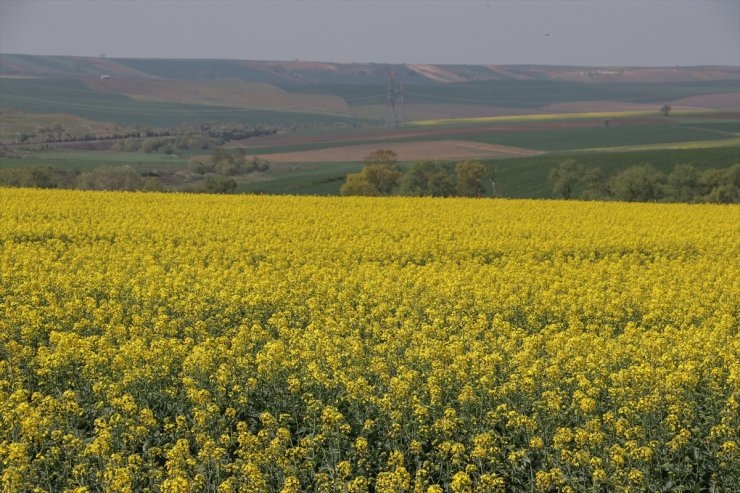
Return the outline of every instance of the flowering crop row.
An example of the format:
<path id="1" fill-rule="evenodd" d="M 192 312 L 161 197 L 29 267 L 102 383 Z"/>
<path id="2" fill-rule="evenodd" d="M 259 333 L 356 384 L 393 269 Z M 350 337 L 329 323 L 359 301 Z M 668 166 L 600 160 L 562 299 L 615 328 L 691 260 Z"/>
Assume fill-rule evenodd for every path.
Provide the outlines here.
<path id="1" fill-rule="evenodd" d="M 740 352 L 740 207 L 707 205 L 667 205 L 458 199 L 233 197 L 20 190 L 0 190 L 0 487 L 4 491 L 130 492 L 379 492 L 682 491 L 729 491 L 740 482 L 739 420 Z"/>

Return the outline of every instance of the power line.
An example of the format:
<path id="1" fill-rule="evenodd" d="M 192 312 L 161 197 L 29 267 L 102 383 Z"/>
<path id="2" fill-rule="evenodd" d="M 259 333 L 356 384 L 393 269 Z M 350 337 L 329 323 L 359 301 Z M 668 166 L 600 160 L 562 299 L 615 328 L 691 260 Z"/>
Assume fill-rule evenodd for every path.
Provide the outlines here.
<path id="1" fill-rule="evenodd" d="M 395 72 L 389 71 L 388 76 L 387 103 L 385 119 L 385 128 L 397 128 L 402 125 L 405 119 L 403 112 L 403 85 L 395 80 Z"/>

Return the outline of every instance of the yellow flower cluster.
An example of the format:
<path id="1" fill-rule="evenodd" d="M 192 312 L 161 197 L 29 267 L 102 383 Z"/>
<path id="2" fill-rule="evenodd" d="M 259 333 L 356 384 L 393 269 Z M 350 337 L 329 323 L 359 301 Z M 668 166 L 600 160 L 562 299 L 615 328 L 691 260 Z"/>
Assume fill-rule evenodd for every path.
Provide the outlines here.
<path id="1" fill-rule="evenodd" d="M 673 489 L 729 492 L 740 483 L 740 391 L 740 207 L 461 199 L 236 197 L 23 190 L 0 190 L 0 490 L 9 492 L 380 492 L 667 491 Z"/>

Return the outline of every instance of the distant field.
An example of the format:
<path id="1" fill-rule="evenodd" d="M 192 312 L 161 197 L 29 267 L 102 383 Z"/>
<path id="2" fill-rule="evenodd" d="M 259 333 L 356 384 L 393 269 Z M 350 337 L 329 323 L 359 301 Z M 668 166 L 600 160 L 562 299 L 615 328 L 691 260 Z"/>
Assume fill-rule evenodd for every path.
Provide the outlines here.
<path id="1" fill-rule="evenodd" d="M 385 142 L 338 147 L 331 147 L 315 150 L 273 154 L 260 153 L 260 156 L 272 161 L 279 162 L 344 162 L 348 161 L 361 162 L 371 153 L 378 148 L 389 149 L 396 153 L 400 161 L 411 161 L 427 159 L 445 160 L 464 159 L 479 159 L 491 157 L 516 156 L 538 154 L 531 150 L 483 143 L 454 140 L 432 140 L 434 141 Z"/>
<path id="2" fill-rule="evenodd" d="M 337 96 L 301 94 L 290 93 L 270 84 L 227 80 L 221 81 L 194 81 L 123 79 L 103 79 L 91 78 L 82 80 L 85 84 L 96 92 L 110 94 L 121 94 L 138 101 L 195 105 L 215 106 L 309 113 L 327 113 L 348 116 L 349 109 L 345 101 Z"/>
<path id="3" fill-rule="evenodd" d="M 363 165 L 359 163 L 312 163 L 299 165 L 277 165 L 258 179 L 241 181 L 237 187 L 236 193 L 245 193 L 286 194 L 297 195 L 338 195 L 340 187 L 344 182 L 347 174 L 359 171 Z"/>
<path id="4" fill-rule="evenodd" d="M 534 149 L 545 151 L 561 151 L 604 147 L 615 148 L 627 146 L 663 144 L 671 144 L 686 142 L 722 140 L 727 139 L 727 135 L 716 132 L 710 132 L 700 129 L 668 125 L 635 125 L 633 126 L 592 127 L 569 128 L 527 132 L 495 133 L 472 135 L 465 137 L 469 140 L 480 142 Z"/>
<path id="5" fill-rule="evenodd" d="M 429 126 L 483 124 L 494 123 L 523 122 L 562 121 L 592 119 L 610 119 L 644 117 L 653 117 L 659 115 L 659 107 L 651 110 L 625 111 L 601 111 L 569 113 L 546 113 L 509 115 L 440 119 L 420 120 L 407 122 L 409 126 Z M 706 110 L 694 109 L 687 109 L 679 111 L 672 111 L 672 115 L 685 116 L 700 113 L 706 113 Z"/>
<path id="6" fill-rule="evenodd" d="M 554 197 L 548 178 L 550 170 L 566 159 L 573 159 L 587 168 L 598 167 L 607 175 L 615 174 L 632 166 L 648 164 L 665 173 L 670 173 L 677 164 L 689 164 L 700 170 L 711 168 L 724 168 L 740 162 L 740 148 L 736 146 L 701 149 L 648 149 L 635 151 L 613 152 L 586 151 L 573 153 L 547 154 L 522 158 L 493 160 L 484 162 L 488 169 L 490 177 L 496 176 L 497 191 L 505 197 L 518 198 L 550 198 Z M 490 182 L 485 184 L 491 194 Z"/>
<path id="7" fill-rule="evenodd" d="M 359 121 L 355 118 L 313 113 L 305 113 L 259 110 L 226 107 L 137 101 L 123 95 L 99 93 L 77 80 L 58 79 L 36 79 L 24 80 L 1 78 L 0 83 L 0 108 L 12 108 L 31 113 L 68 113 L 103 122 L 113 122 L 126 125 L 143 124 L 151 126 L 166 127 L 188 123 L 208 121 L 219 121 L 252 124 L 301 124 L 330 126 L 337 123 L 353 124 Z"/>
<path id="8" fill-rule="evenodd" d="M 376 148 L 396 150 L 403 167 L 416 160 L 483 160 L 496 176 L 498 190 L 511 197 L 550 197 L 547 173 L 567 156 L 589 164 L 610 163 L 612 171 L 656 159 L 666 171 L 679 162 L 733 164 L 740 161 L 740 93 L 737 67 L 596 68 L 522 65 L 514 66 L 355 64 L 303 61 L 109 59 L 101 57 L 59 57 L 2 54 L 0 58 L 0 143 L 10 144 L 22 133 L 56 126 L 70 132 L 103 135 L 122 125 L 167 128 L 185 124 L 216 122 L 277 126 L 278 135 L 228 142 L 227 149 L 243 147 L 249 155 L 267 158 L 274 165 L 268 172 L 234 177 L 241 192 L 313 194 L 336 194 L 348 173 L 360 170 L 362 160 Z M 179 152 L 176 158 L 161 154 L 67 150 L 60 144 L 47 147 L 8 145 L 0 147 L 0 167 L 36 165 L 83 169 L 106 165 L 129 165 L 140 171 L 162 170 L 178 176 L 166 184 L 181 188 L 204 178 L 181 172 L 194 152 Z M 402 83 L 406 124 L 394 130 L 381 127 L 387 104 L 389 71 Z M 673 106 L 670 118 L 659 115 L 664 103 Z"/>
<path id="9" fill-rule="evenodd" d="M 6 157 L 0 158 L 0 168 L 23 166 L 48 165 L 61 168 L 74 169 L 88 169 L 100 166 L 117 166 L 128 165 L 142 169 L 176 169 L 188 165 L 188 155 L 182 152 L 176 159 L 166 154 L 131 152 L 97 151 L 63 151 L 47 152 L 39 151 L 37 152 L 24 152 L 22 157 Z"/>
<path id="10" fill-rule="evenodd" d="M 554 196 L 548 179 L 549 171 L 565 159 L 573 159 L 587 167 L 598 167 L 607 174 L 614 174 L 631 166 L 649 164 L 661 171 L 668 173 L 678 164 L 690 164 L 701 170 L 709 168 L 724 168 L 740 162 L 740 147 L 731 146 L 703 149 L 660 149 L 619 152 L 608 152 L 588 151 L 539 155 L 523 157 L 482 160 L 488 171 L 484 183 L 487 195 L 492 195 L 490 179 L 495 179 L 498 193 L 506 197 L 517 198 L 550 198 Z M 297 165 L 278 164 L 257 181 L 240 183 L 237 192 L 313 195 L 337 195 L 347 173 L 360 171 L 362 163 L 308 163 Z M 404 168 L 409 165 L 403 162 L 400 167 Z"/>
<path id="11" fill-rule="evenodd" d="M 0 143 L 14 142 L 18 141 L 20 133 L 35 134 L 41 134 L 40 129 L 52 129 L 57 125 L 61 126 L 65 132 L 74 135 L 81 135 L 106 136 L 114 133 L 122 127 L 111 123 L 94 121 L 70 114 L 37 114 L 20 112 L 16 110 L 0 110 Z"/>
<path id="12" fill-rule="evenodd" d="M 413 127 L 390 131 L 368 131 L 360 129 L 339 134 L 314 132 L 310 134 L 294 135 L 282 135 L 243 141 L 251 153 L 262 155 L 310 152 L 303 161 L 318 161 L 316 151 L 348 146 L 370 145 L 393 149 L 410 142 L 463 141 L 541 151 L 563 151 L 604 147 L 613 148 L 624 146 L 653 145 L 678 145 L 684 142 L 718 142 L 707 146 L 728 145 L 722 141 L 735 136 L 740 128 L 740 119 L 727 121 L 697 120 L 685 122 L 680 117 L 650 118 L 615 119 L 609 127 L 605 127 L 600 119 L 527 121 L 513 123 L 505 119 L 486 126 L 427 127 Z M 300 161 L 300 155 L 291 156 L 291 161 Z M 426 157 L 432 159 L 436 157 L 431 151 Z M 345 159 L 351 159 L 349 153 Z"/>

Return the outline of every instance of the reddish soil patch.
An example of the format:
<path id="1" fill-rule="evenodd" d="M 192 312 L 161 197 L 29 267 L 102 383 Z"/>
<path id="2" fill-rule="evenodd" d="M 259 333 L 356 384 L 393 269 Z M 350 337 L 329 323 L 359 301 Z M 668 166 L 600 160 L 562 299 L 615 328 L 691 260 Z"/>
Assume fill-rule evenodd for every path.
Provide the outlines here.
<path id="1" fill-rule="evenodd" d="M 526 149 L 473 142 L 446 140 L 441 141 L 405 142 L 387 142 L 375 144 L 368 144 L 297 152 L 270 154 L 260 156 L 270 161 L 284 163 L 313 162 L 356 162 L 363 161 L 365 157 L 378 148 L 389 149 L 396 152 L 400 161 L 412 161 L 424 159 L 446 160 L 457 159 L 471 159 L 504 156 L 522 156 L 538 154 L 541 152 Z"/>

